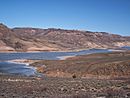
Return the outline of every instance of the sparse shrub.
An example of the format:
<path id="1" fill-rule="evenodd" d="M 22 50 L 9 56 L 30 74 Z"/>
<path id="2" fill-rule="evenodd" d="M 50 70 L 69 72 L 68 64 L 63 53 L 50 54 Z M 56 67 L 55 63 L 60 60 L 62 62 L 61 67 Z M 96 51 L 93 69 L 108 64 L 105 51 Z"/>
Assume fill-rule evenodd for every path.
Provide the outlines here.
<path id="1" fill-rule="evenodd" d="M 15 49 L 21 49 L 23 45 L 19 42 L 16 42 L 15 45 Z"/>
<path id="2" fill-rule="evenodd" d="M 71 78 L 75 78 L 73 79 L 77 78 L 75 74 L 71 76 L 73 77 Z"/>

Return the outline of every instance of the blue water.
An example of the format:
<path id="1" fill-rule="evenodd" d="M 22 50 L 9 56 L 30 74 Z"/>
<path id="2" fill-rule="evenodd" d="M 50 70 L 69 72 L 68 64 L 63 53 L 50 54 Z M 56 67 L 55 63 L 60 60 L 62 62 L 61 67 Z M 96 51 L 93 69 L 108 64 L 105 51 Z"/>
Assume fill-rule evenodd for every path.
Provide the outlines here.
<path id="1" fill-rule="evenodd" d="M 34 75 L 38 75 L 38 74 L 34 68 L 32 67 L 30 67 L 24 64 L 19 64 L 8 62 L 6 61 L 8 60 L 23 59 L 39 60 L 58 60 L 60 57 L 65 56 L 73 56 L 82 55 L 96 53 L 103 53 L 112 52 L 107 49 L 91 49 L 89 50 L 85 50 L 77 52 L 43 52 L 27 53 L 0 53 L 0 73 L 12 74 L 19 75 L 24 75 L 29 76 Z M 130 47 L 124 47 L 126 48 L 130 50 Z"/>
<path id="2" fill-rule="evenodd" d="M 32 76 L 33 74 L 33 76 L 37 73 L 35 69 L 32 67 L 30 67 L 24 64 L 19 64 L 8 62 L 0 62 L 0 72 L 3 73 L 15 74 L 19 75 Z"/>
<path id="3" fill-rule="evenodd" d="M 12 60 L 17 59 L 25 59 L 40 60 L 57 60 L 60 58 L 58 57 L 66 56 L 70 56 L 83 55 L 93 53 L 100 53 L 111 52 L 109 50 L 105 49 L 92 49 L 88 50 L 85 50 L 77 52 L 37 52 L 33 53 L 35 52 L 31 53 L 0 53 L 0 61 Z"/>
<path id="4" fill-rule="evenodd" d="M 125 46 L 120 48 L 125 49 L 130 50 L 130 46 Z"/>

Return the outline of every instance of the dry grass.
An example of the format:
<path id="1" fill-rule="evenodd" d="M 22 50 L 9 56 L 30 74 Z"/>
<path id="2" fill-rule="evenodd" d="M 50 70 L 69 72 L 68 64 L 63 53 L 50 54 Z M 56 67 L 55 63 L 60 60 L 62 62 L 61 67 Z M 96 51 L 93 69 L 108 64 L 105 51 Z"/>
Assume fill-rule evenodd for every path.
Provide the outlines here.
<path id="1" fill-rule="evenodd" d="M 32 64 L 30 65 L 39 67 L 41 65 L 46 65 L 46 68 L 43 69 L 43 73 L 49 76 L 64 77 L 73 77 L 74 74 L 77 77 L 93 77 L 97 78 L 101 77 L 103 78 L 118 77 L 119 79 L 119 75 L 121 77 L 128 77 L 130 74 L 130 52 L 113 52 L 115 53 L 111 53 L 93 54 L 80 56 L 69 58 L 65 60 L 43 60 Z"/>

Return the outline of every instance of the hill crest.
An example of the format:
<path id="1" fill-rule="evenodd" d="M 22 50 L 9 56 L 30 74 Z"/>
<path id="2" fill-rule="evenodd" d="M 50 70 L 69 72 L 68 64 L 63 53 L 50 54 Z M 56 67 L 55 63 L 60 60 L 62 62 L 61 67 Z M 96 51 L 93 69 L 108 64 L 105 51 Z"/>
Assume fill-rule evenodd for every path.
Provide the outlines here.
<path id="1" fill-rule="evenodd" d="M 0 50 L 1 52 L 6 51 L 15 51 L 13 52 L 20 51 L 24 52 L 33 51 L 71 51 L 84 49 L 99 48 L 115 48 L 125 46 L 130 46 L 130 37 L 123 36 L 114 34 L 110 34 L 106 32 L 95 32 L 87 31 L 71 30 L 59 29 L 51 28 L 47 29 L 26 27 L 22 28 L 16 27 L 18 28 L 9 28 L 3 24 L 0 24 Z"/>

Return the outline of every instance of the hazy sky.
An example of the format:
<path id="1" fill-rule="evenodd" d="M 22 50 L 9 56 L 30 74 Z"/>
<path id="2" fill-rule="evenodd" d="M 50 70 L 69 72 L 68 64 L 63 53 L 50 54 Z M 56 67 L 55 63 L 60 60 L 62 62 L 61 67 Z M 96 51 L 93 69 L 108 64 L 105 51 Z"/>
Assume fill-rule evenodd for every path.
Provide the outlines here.
<path id="1" fill-rule="evenodd" d="M 104 31 L 112 33 L 124 35 L 129 35 L 130 37 L 130 0 L 0 0 L 0 22 L 1 22 L 12 28 L 17 26 L 24 27 L 29 27 L 50 28 L 54 28 L 73 29 L 85 30 L 94 31 Z"/>

